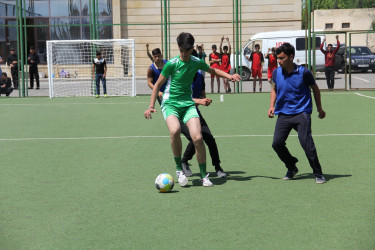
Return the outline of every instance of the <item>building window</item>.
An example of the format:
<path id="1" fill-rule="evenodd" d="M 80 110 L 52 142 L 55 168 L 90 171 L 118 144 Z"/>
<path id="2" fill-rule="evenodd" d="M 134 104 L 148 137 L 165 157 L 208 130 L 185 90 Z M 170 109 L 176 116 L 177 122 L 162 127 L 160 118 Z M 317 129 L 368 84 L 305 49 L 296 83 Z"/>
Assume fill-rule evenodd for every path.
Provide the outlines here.
<path id="1" fill-rule="evenodd" d="M 346 28 L 344 29 L 350 28 L 350 23 L 342 23 L 342 28 Z"/>
<path id="2" fill-rule="evenodd" d="M 6 62 L 10 47 L 17 47 L 17 31 L 16 27 L 17 7 L 17 3 L 23 3 L 26 17 L 26 23 L 28 26 L 26 30 L 27 34 L 27 51 L 30 46 L 34 46 L 40 57 L 41 63 L 45 63 L 46 53 L 46 41 L 51 39 L 56 40 L 90 39 L 90 6 L 91 0 L 22 0 L 18 1 L 14 0 L 0 0 L 0 54 Z M 97 34 L 100 39 L 109 39 L 113 38 L 112 15 L 112 0 L 95 0 L 98 25 Z M 36 27 L 33 25 L 45 25 L 42 27 Z"/>
<path id="3" fill-rule="evenodd" d="M 325 25 L 325 29 L 332 29 L 333 27 L 333 23 L 326 23 Z"/>

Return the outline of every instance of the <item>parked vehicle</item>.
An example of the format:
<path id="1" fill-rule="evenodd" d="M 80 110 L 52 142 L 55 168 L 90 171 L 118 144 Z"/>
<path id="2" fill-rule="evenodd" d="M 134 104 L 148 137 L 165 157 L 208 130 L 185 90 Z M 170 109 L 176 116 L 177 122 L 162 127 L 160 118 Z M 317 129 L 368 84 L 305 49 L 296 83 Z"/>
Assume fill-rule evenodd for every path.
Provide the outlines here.
<path id="1" fill-rule="evenodd" d="M 265 56 L 268 52 L 268 48 L 276 47 L 276 48 L 287 42 L 291 44 L 295 47 L 296 51 L 294 62 L 299 65 L 307 66 L 306 50 L 305 45 L 306 43 L 305 30 L 296 30 L 294 31 L 284 31 L 266 32 L 258 33 L 251 37 L 247 43 L 243 46 L 241 55 L 242 65 L 242 79 L 246 80 L 250 79 L 251 73 L 251 64 L 247 58 L 249 57 L 254 49 L 255 44 L 259 44 L 261 48 L 261 51 Z M 316 69 L 320 71 L 324 70 L 324 61 L 325 63 L 324 55 L 319 48 L 324 36 L 322 35 L 320 36 L 316 36 L 316 44 L 315 48 L 316 60 Z M 268 59 L 265 59 L 265 62 L 263 66 L 263 72 L 267 72 L 268 63 Z M 235 67 L 235 58 L 232 54 L 231 61 L 232 66 L 233 70 Z"/>
<path id="2" fill-rule="evenodd" d="M 354 71 L 359 71 L 366 72 L 370 70 L 375 73 L 375 56 L 367 46 L 351 46 L 351 70 Z M 345 72 L 345 46 L 341 47 L 340 48 L 336 54 L 335 59 L 335 69 L 340 72 Z M 347 65 L 347 69 L 349 69 L 349 47 L 347 47 L 346 54 Z"/>

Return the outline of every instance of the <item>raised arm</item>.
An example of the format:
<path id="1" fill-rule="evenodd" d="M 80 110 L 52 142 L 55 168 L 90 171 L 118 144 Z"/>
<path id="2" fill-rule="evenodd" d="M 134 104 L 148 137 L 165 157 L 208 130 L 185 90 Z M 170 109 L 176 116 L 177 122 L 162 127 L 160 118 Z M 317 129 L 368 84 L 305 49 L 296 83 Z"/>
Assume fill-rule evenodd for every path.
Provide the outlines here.
<path id="1" fill-rule="evenodd" d="M 231 54 L 231 43 L 230 45 L 229 37 L 226 38 L 226 39 L 228 43 L 228 54 Z"/>
<path id="2" fill-rule="evenodd" d="M 321 42 L 320 48 L 321 52 L 325 54 L 326 52 L 323 48 L 324 44 L 326 40 L 324 37 L 322 44 Z"/>
<path id="3" fill-rule="evenodd" d="M 149 45 L 147 42 L 146 47 L 147 55 L 150 59 L 153 63 L 154 62 L 153 58 L 149 51 Z"/>
<path id="4" fill-rule="evenodd" d="M 222 44 L 224 39 L 224 35 L 221 39 L 220 46 L 219 45 L 220 50 L 220 54 L 224 53 L 223 52 L 222 48 Z"/>
<path id="5" fill-rule="evenodd" d="M 337 42 L 337 46 L 333 52 L 334 53 L 336 53 L 339 49 L 341 44 L 340 44 L 339 40 L 339 36 L 337 34 L 336 38 Z"/>

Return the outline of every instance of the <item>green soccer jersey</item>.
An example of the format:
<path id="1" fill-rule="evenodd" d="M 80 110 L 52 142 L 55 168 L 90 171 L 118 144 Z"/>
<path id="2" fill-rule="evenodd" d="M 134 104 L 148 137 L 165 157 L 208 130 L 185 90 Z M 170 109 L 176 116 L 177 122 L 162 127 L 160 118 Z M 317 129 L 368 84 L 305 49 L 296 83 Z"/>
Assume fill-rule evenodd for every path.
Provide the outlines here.
<path id="1" fill-rule="evenodd" d="M 178 55 L 167 62 L 163 69 L 161 73 L 165 78 L 171 77 L 171 81 L 168 81 L 163 95 L 163 102 L 176 104 L 182 106 L 189 106 L 194 104 L 194 101 L 192 99 L 192 83 L 195 75 L 198 70 L 208 71 L 210 66 L 203 61 L 196 57 L 192 56 L 190 60 L 187 62 L 182 61 Z"/>

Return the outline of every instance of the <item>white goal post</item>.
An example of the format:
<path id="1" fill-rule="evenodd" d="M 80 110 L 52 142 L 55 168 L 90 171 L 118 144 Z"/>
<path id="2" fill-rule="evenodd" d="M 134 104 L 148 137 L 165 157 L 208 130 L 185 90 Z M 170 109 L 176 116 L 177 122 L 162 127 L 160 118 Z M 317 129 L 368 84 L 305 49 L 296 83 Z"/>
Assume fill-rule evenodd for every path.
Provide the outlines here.
<path id="1" fill-rule="evenodd" d="M 106 82 L 107 92 L 108 96 L 136 96 L 135 77 L 135 52 L 134 39 L 110 39 L 108 40 L 53 40 L 47 41 L 47 59 L 49 83 L 49 98 L 56 97 L 83 96 L 94 96 L 96 91 L 95 78 L 92 73 L 93 61 L 96 57 L 96 52 L 100 51 L 102 56 L 106 61 L 107 67 Z M 103 89 L 102 82 L 100 82 L 100 94 L 103 94 Z"/>

